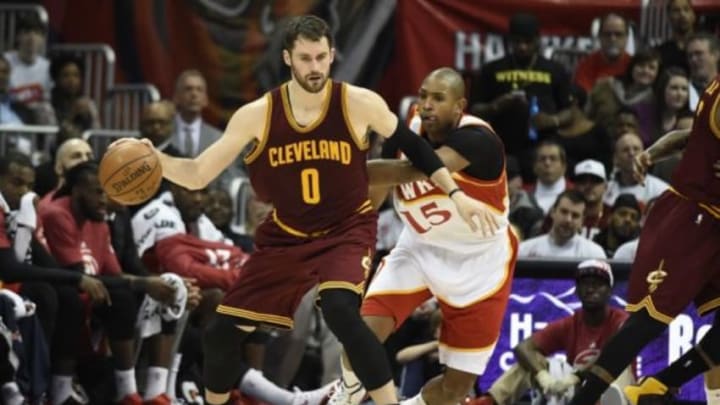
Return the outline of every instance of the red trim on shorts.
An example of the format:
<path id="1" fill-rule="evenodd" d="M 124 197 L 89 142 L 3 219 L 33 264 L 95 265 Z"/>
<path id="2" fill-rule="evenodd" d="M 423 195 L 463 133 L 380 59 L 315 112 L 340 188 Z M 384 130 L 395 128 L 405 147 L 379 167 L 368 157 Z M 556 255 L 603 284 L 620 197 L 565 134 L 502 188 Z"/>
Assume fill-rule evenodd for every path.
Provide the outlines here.
<path id="1" fill-rule="evenodd" d="M 431 293 L 427 288 L 419 291 L 405 294 L 381 294 L 368 296 L 364 301 L 361 308 L 361 315 L 366 316 L 392 317 L 395 322 L 395 330 L 397 330 L 416 308 L 421 304 L 432 297 Z"/>

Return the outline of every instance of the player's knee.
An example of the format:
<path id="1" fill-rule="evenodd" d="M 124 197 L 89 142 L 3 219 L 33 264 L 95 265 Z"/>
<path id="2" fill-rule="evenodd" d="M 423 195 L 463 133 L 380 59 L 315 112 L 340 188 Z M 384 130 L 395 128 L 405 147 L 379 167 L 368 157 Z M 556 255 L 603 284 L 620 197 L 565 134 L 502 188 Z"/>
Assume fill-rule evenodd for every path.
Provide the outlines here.
<path id="1" fill-rule="evenodd" d="M 249 333 L 238 327 L 237 319 L 226 315 L 216 314 L 210 321 L 204 331 L 203 336 L 203 346 L 206 353 L 223 353 L 230 354 L 234 351 L 241 352 L 241 344 L 247 337 Z"/>
<path id="2" fill-rule="evenodd" d="M 321 299 L 320 303 L 324 319 L 330 329 L 338 338 L 342 342 L 348 337 L 353 334 L 353 331 L 358 324 L 363 322 L 359 312 L 360 296 L 349 290 L 333 289 L 335 290 L 326 290 L 321 292 Z"/>

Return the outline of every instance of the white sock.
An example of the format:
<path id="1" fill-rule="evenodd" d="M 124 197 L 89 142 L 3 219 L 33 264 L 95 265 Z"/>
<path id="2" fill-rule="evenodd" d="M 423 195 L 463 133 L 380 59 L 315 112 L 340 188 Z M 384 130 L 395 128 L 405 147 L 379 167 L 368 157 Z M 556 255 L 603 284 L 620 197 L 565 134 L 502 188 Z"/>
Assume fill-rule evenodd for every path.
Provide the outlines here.
<path id="1" fill-rule="evenodd" d="M 266 379 L 260 371 L 253 369 L 248 369 L 240 384 L 240 390 L 253 398 L 261 401 L 277 405 L 290 405 L 294 398 L 294 393 L 279 387 L 272 382 Z"/>
<path id="2" fill-rule="evenodd" d="M 0 389 L 1 394 L 3 401 L 4 405 L 22 405 L 25 400 L 23 396 L 20 392 L 19 388 L 16 382 L 8 382 L 3 385 Z"/>
<path id="3" fill-rule="evenodd" d="M 137 393 L 136 381 L 135 376 L 135 370 L 136 369 L 132 368 L 127 370 L 115 370 L 115 381 L 117 393 L 116 399 L 119 401 L 126 396 L 132 394 Z"/>
<path id="4" fill-rule="evenodd" d="M 53 375 L 51 381 L 51 401 L 52 405 L 60 405 L 71 396 L 72 392 L 72 376 L 62 375 Z"/>
<path id="5" fill-rule="evenodd" d="M 710 389 L 705 386 L 706 400 L 707 404 L 710 405 L 720 405 L 720 389 Z"/>
<path id="6" fill-rule="evenodd" d="M 177 376 L 182 359 L 182 354 L 175 354 L 172 362 L 172 366 L 169 372 L 169 376 L 166 389 L 166 395 L 171 399 L 176 399 L 176 386 Z"/>
<path id="7" fill-rule="evenodd" d="M 415 396 L 406 400 L 400 401 L 400 405 L 427 405 L 422 396 L 422 391 Z"/>
<path id="8" fill-rule="evenodd" d="M 345 362 L 341 360 L 341 368 L 342 378 L 345 383 L 347 387 L 353 387 L 358 384 L 362 384 L 352 369 L 346 367 Z"/>
<path id="9" fill-rule="evenodd" d="M 143 399 L 147 400 L 152 399 L 166 392 L 168 377 L 168 369 L 163 367 L 156 367 L 150 366 L 147 370 L 145 391 Z"/>

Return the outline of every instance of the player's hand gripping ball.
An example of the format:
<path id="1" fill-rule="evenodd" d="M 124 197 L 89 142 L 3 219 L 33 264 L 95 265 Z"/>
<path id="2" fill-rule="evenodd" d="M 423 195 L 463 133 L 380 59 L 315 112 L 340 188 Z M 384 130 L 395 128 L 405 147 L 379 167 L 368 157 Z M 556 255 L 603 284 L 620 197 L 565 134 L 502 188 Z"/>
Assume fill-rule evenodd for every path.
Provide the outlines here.
<path id="1" fill-rule="evenodd" d="M 112 144 L 105 153 L 100 163 L 99 170 L 99 180 L 108 197 L 117 202 L 124 205 L 135 205 L 145 202 L 156 194 L 160 186 L 162 178 L 162 169 L 158 156 L 153 147 L 142 141 L 134 139 L 124 139 Z"/>

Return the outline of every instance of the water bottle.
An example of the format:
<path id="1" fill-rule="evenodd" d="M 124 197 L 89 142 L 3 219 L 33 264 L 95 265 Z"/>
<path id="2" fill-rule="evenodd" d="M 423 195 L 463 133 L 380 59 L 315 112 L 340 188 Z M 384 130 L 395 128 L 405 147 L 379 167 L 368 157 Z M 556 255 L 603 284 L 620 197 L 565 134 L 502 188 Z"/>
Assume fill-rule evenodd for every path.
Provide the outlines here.
<path id="1" fill-rule="evenodd" d="M 538 103 L 537 96 L 534 95 L 530 97 L 529 104 L 529 119 L 530 117 L 528 132 L 528 136 L 531 141 L 536 142 L 538 138 L 538 133 L 535 127 L 532 122 L 532 118 L 539 113 L 539 107 Z"/>

